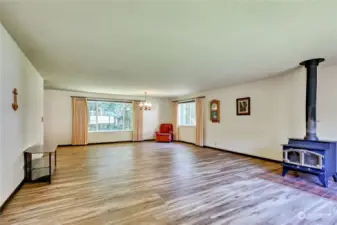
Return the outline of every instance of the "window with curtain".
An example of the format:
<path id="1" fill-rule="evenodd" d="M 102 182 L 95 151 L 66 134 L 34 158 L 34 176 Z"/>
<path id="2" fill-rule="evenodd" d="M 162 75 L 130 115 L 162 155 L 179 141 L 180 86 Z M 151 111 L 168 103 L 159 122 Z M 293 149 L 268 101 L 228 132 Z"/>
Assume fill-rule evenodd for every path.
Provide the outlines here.
<path id="1" fill-rule="evenodd" d="M 179 125 L 184 126 L 195 126 L 196 124 L 196 106 L 194 100 L 193 102 L 179 103 L 178 109 L 178 113 Z"/>
<path id="2" fill-rule="evenodd" d="M 132 103 L 117 102 L 109 101 L 92 101 L 88 100 L 88 131 L 91 132 L 119 131 L 132 131 L 132 120 L 133 116 Z"/>

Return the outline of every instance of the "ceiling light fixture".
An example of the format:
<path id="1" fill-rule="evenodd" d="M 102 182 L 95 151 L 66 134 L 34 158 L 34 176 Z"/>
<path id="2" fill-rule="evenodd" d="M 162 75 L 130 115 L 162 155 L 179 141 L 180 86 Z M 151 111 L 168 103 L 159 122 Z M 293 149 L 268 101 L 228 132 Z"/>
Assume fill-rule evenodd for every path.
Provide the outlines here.
<path id="1" fill-rule="evenodd" d="M 141 101 L 139 104 L 140 111 L 141 110 L 146 110 L 144 111 L 150 110 L 152 109 L 152 105 L 151 102 L 149 102 L 146 100 L 147 92 L 145 92 L 145 101 Z"/>

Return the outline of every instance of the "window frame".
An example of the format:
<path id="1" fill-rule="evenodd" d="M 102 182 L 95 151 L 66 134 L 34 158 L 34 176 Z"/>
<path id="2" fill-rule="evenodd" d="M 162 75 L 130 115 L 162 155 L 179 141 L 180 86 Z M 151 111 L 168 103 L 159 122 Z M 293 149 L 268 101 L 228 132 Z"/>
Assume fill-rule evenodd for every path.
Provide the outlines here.
<path id="1" fill-rule="evenodd" d="M 92 99 L 88 99 L 87 102 L 87 103 L 91 102 L 92 103 L 94 102 L 96 105 L 96 130 L 89 130 L 89 120 L 90 122 L 89 107 L 88 110 L 88 118 L 89 116 L 88 123 L 88 133 L 97 133 L 116 132 L 132 132 L 133 130 L 133 104 L 130 102 L 112 101 L 114 100 L 109 101 L 109 100 Z M 99 103 L 113 103 L 126 104 L 130 104 L 131 106 L 132 115 L 131 118 L 132 118 L 131 123 L 131 129 L 125 129 L 124 119 L 124 115 L 123 118 L 123 130 L 98 130 L 99 125 L 98 121 L 99 107 L 98 108 Z M 123 110 L 123 116 L 125 112 L 125 107 Z"/>
<path id="2" fill-rule="evenodd" d="M 181 127 L 196 127 L 196 102 L 194 101 L 190 101 L 186 102 L 182 102 L 178 103 L 178 126 Z M 186 104 L 190 104 L 193 103 L 194 105 L 194 124 L 181 124 L 181 115 L 182 111 L 180 105 Z M 189 115 L 191 122 L 192 120 L 192 110 L 190 110 L 190 115 Z"/>

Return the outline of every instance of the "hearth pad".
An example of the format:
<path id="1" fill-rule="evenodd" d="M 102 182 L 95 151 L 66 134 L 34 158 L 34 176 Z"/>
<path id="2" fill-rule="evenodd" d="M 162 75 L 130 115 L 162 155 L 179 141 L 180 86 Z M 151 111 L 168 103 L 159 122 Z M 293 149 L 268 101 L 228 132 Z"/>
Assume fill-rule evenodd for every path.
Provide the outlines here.
<path id="1" fill-rule="evenodd" d="M 318 178 L 314 175 L 293 171 L 289 171 L 285 177 L 282 177 L 282 168 L 281 168 L 262 174 L 257 177 L 287 186 L 311 193 L 325 198 L 337 201 L 337 182 L 336 184 L 331 177 L 329 180 L 329 184 L 328 188 L 324 188 L 321 184 Z"/>

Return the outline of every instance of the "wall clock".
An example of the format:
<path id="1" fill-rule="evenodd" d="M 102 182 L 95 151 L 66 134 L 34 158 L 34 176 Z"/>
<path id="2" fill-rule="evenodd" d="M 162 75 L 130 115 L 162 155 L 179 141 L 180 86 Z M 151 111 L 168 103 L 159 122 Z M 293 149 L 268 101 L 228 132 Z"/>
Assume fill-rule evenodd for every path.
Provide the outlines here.
<path id="1" fill-rule="evenodd" d="M 212 122 L 213 123 L 219 123 L 220 121 L 220 101 L 215 99 L 210 102 L 210 119 Z"/>

